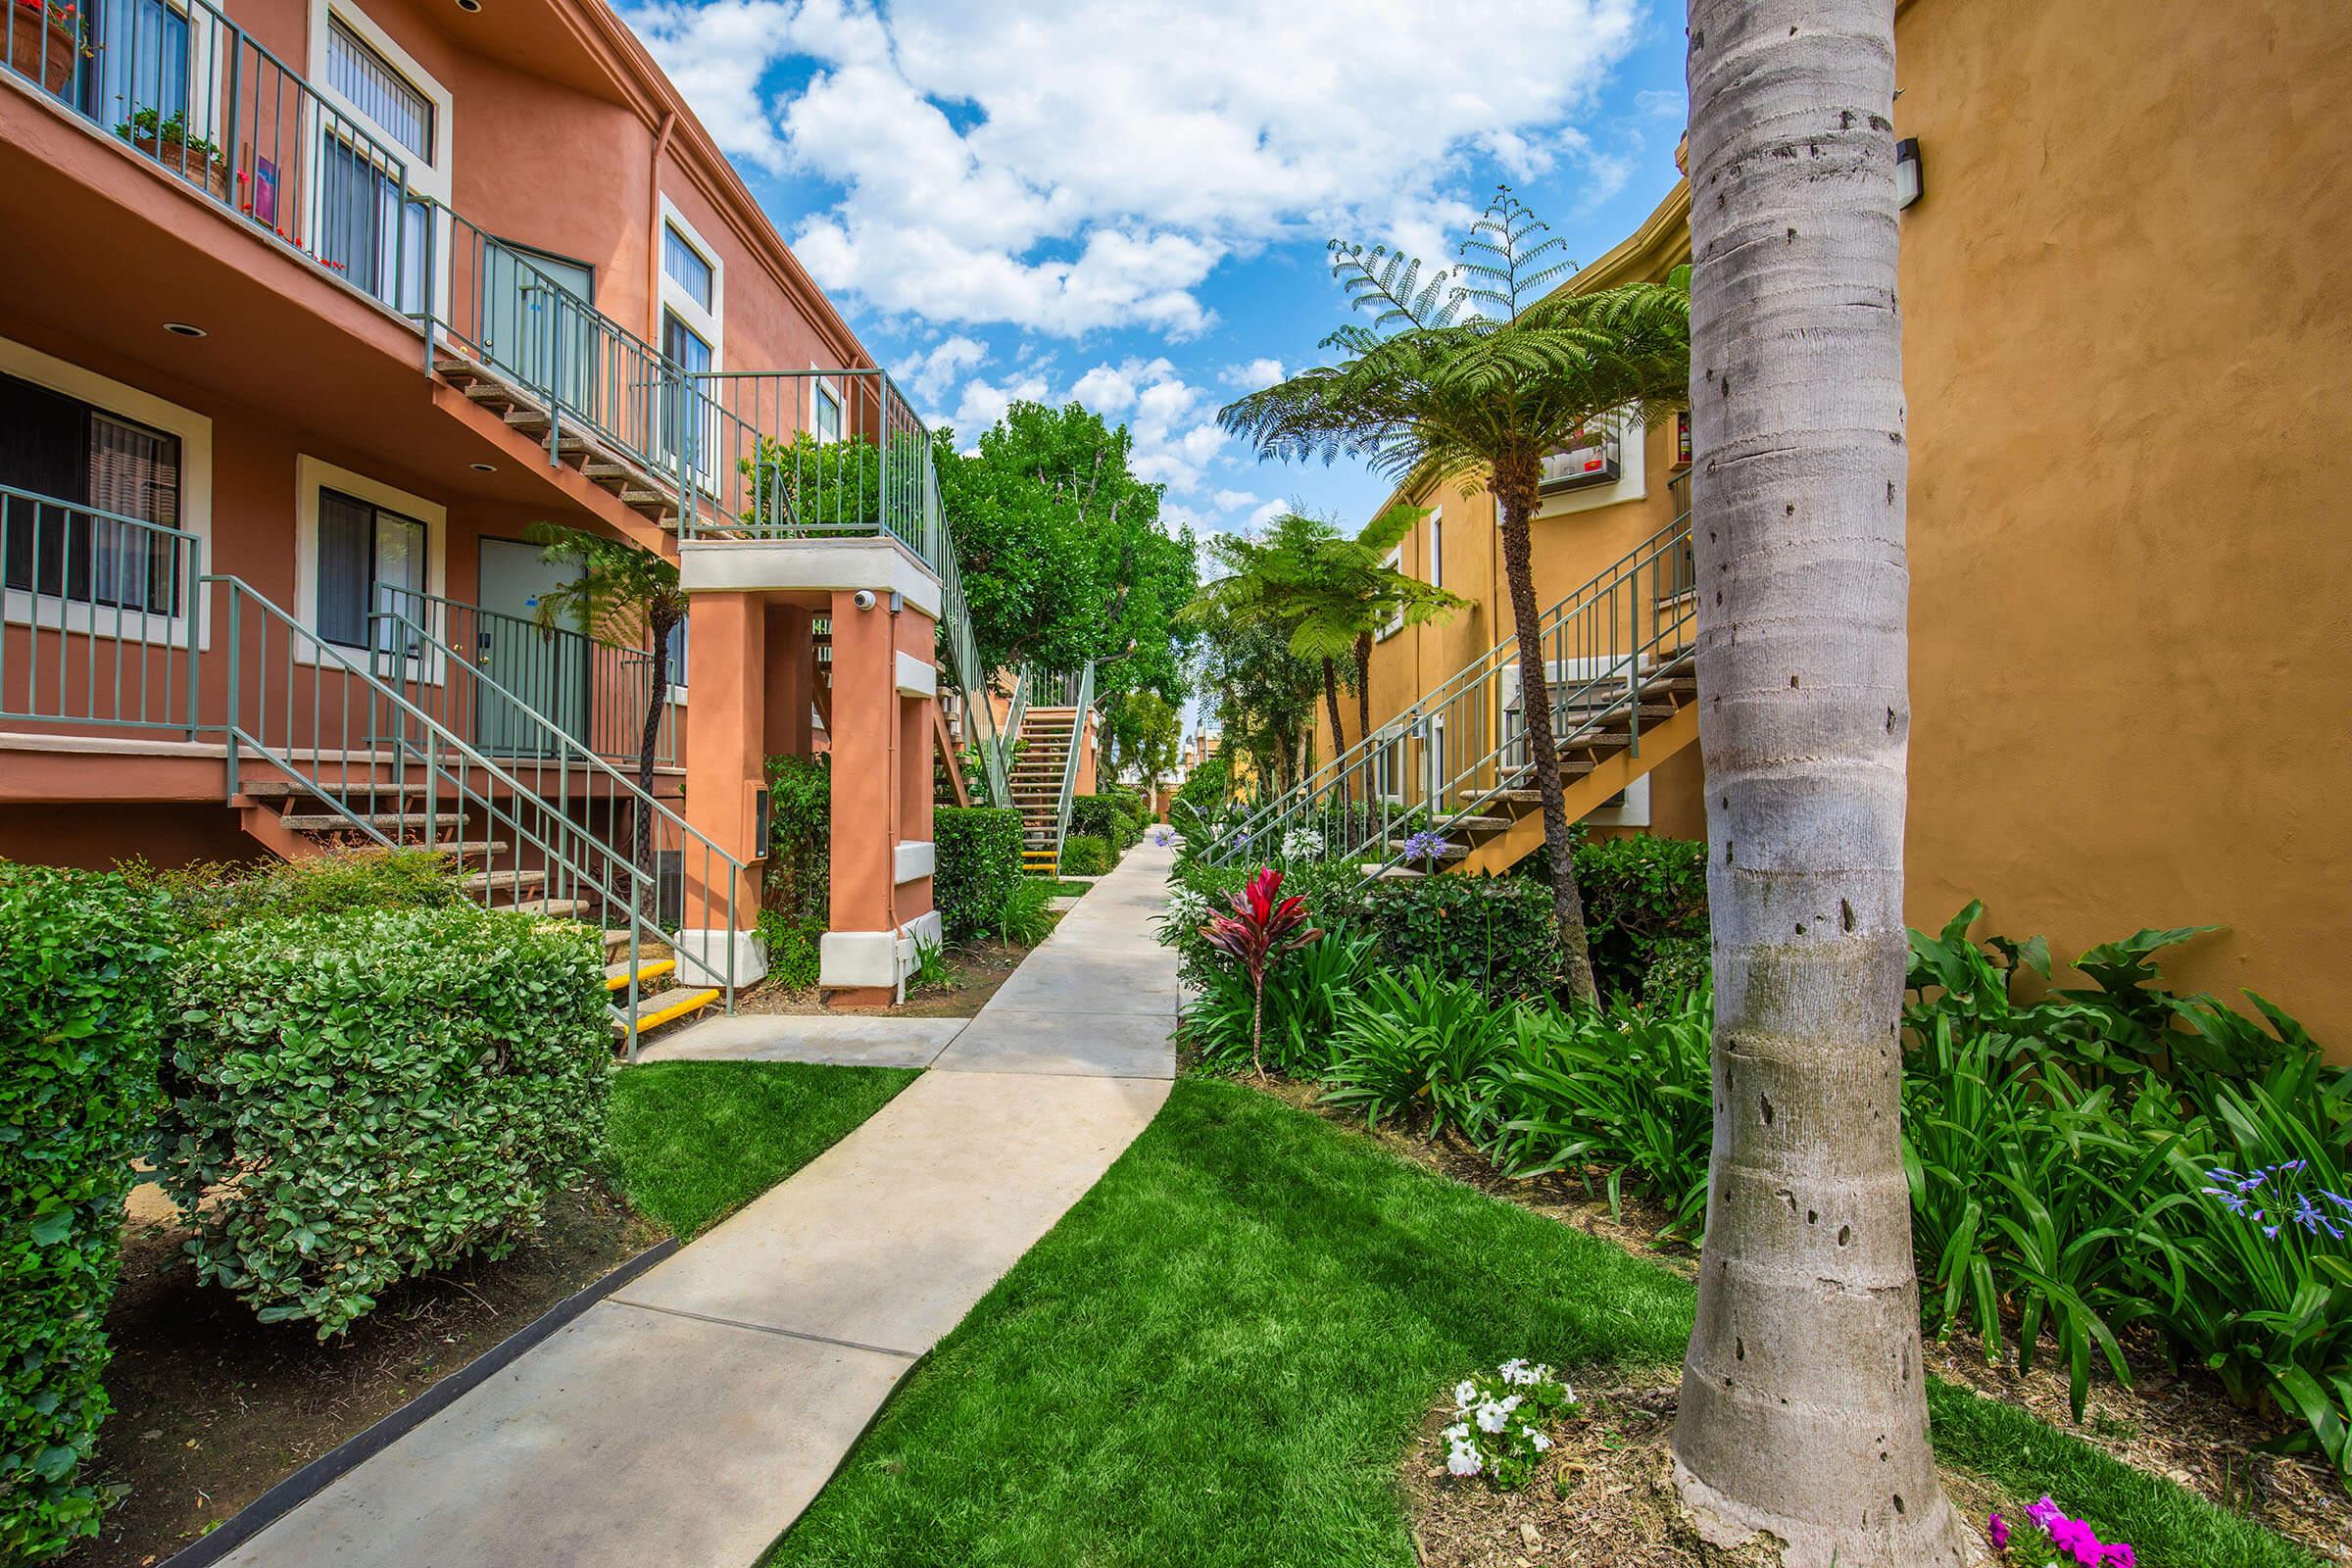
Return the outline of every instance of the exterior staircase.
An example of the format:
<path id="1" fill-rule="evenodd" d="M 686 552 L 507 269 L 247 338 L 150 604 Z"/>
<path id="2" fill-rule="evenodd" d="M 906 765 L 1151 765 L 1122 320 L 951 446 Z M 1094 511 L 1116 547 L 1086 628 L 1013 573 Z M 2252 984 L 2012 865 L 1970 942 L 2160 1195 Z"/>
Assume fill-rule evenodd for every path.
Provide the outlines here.
<path id="1" fill-rule="evenodd" d="M 1438 686 L 1299 784 L 1242 820 L 1208 858 L 1227 864 L 1300 853 L 1284 845 L 1356 863 L 1365 878 L 1505 871 L 1544 845 L 1542 794 L 1524 725 L 1520 687 L 1520 640 L 1514 635 Z M 1528 642 L 1545 661 L 1558 769 L 1570 821 L 1581 820 L 1697 739 L 1696 605 L 1687 502 L 1671 524 L 1545 612 Z"/>
<path id="2" fill-rule="evenodd" d="M 1023 817 L 1023 869 L 1029 875 L 1050 876 L 1056 874 L 1066 820 L 1065 780 L 1072 771 L 1080 710 L 1074 707 L 1031 707 L 1025 710 L 1014 737 L 1015 754 L 1008 774 L 1012 802 Z"/>

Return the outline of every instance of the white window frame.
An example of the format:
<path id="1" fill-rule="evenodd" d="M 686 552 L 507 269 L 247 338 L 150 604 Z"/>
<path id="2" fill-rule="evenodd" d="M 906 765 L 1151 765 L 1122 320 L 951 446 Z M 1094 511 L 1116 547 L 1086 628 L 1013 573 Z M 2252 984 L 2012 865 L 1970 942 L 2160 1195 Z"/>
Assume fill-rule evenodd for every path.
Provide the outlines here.
<path id="1" fill-rule="evenodd" d="M 0 336 L 0 372 L 67 396 L 100 411 L 171 434 L 180 443 L 179 529 L 195 537 L 200 570 L 212 570 L 213 424 L 209 416 Z M 189 584 L 189 606 L 178 614 L 120 613 L 113 609 L 13 589 L 0 594 L 0 622 L 96 633 L 122 642 L 179 642 L 185 639 L 187 613 L 197 614 L 197 648 L 209 649 L 211 629 L 201 589 Z"/>
<path id="2" fill-rule="evenodd" d="M 1534 514 L 1537 519 L 1569 515 L 1647 497 L 1648 428 L 1633 416 L 1607 416 L 1600 422 L 1615 427 L 1619 443 L 1620 472 L 1614 483 L 1570 490 L 1540 498 Z M 1499 528 L 1500 508 L 1495 509 Z"/>
<path id="3" fill-rule="evenodd" d="M 189 34 L 187 122 L 191 134 L 218 142 L 225 130 L 226 115 L 222 101 L 226 91 L 228 72 L 215 68 L 208 82 L 199 82 L 200 68 L 204 63 L 225 61 L 233 44 L 220 30 L 224 24 L 214 12 L 196 7 L 191 0 L 161 0 L 162 4 L 187 22 Z M 101 127 L 113 133 L 115 111 L 101 105 L 96 114 Z M 92 0 L 82 8 L 84 16 L 102 13 L 102 0 Z M 235 149 L 223 147 L 222 155 L 232 168 L 239 168 Z"/>
<path id="4" fill-rule="evenodd" d="M 1427 580 L 1432 587 L 1444 587 L 1444 563 L 1443 559 L 1444 517 L 1442 506 L 1433 506 L 1429 511 L 1427 541 Z"/>
<path id="5" fill-rule="evenodd" d="M 321 489 L 331 489 L 422 522 L 426 530 L 425 594 L 447 596 L 448 509 L 423 497 L 303 453 L 296 460 L 296 570 L 295 618 L 311 635 L 297 643 L 292 653 L 297 662 L 316 665 L 320 662 L 318 569 L 319 500 Z M 404 677 L 438 686 L 445 680 L 442 653 L 435 647 L 419 658 L 401 656 Z M 393 661 L 387 653 L 336 646 L 339 653 L 381 673 Z"/>
<path id="6" fill-rule="evenodd" d="M 1403 627 L 1403 617 L 1400 612 L 1386 619 L 1376 633 L 1375 642 L 1385 642 Z M 1401 571 L 1402 545 L 1400 544 L 1390 552 L 1383 562 L 1384 566 L 1392 570 Z"/>
<path id="7" fill-rule="evenodd" d="M 453 208 L 454 133 L 454 98 L 451 92 L 379 25 L 349 0 L 310 0 L 308 64 L 310 82 L 321 99 L 340 114 L 365 128 L 404 161 L 411 194 Z M 434 128 L 431 162 L 419 161 L 387 129 L 328 83 L 327 57 L 330 16 L 370 47 L 434 106 Z M 430 220 L 427 232 L 434 253 L 430 269 L 435 315 L 448 318 L 451 236 L 437 220 Z M 328 133 L 326 126 L 316 127 L 304 154 L 307 192 L 321 192 L 323 150 L 319 138 Z M 371 300 L 377 297 L 353 285 L 356 290 Z"/>
<path id="8" fill-rule="evenodd" d="M 711 348 L 711 370 L 725 368 L 723 326 L 725 308 L 725 267 L 723 257 L 680 212 L 665 192 L 659 199 L 661 218 L 665 232 L 652 259 L 657 285 L 657 303 L 662 310 L 672 313 Z M 668 273 L 665 263 L 666 233 L 671 228 L 710 266 L 711 272 L 711 303 L 708 310 Z"/>
<path id="9" fill-rule="evenodd" d="M 838 442 L 848 437 L 846 402 L 838 376 L 820 374 L 813 377 L 809 416 L 809 433 L 822 439 L 815 420 L 816 398 L 821 397 L 829 399 L 835 408 L 838 432 L 834 439 Z M 809 368 L 813 371 L 822 371 L 825 368 L 812 362 Z"/>

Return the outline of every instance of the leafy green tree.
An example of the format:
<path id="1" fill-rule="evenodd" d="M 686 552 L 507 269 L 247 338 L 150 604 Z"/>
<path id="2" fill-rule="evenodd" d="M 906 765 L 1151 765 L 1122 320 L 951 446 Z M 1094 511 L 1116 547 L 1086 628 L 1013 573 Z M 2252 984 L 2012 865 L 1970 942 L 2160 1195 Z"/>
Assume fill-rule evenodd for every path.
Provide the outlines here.
<path id="1" fill-rule="evenodd" d="M 1528 632 L 1539 624 L 1529 537 L 1544 459 L 1595 421 L 1618 416 L 1661 417 L 1688 400 L 1690 301 L 1687 277 L 1578 294 L 1555 287 L 1571 269 L 1558 237 L 1538 238 L 1544 228 L 1504 187 L 1463 244 L 1459 284 L 1442 270 L 1424 280 L 1420 260 L 1333 240 L 1333 270 L 1355 306 L 1373 313 L 1373 325 L 1346 324 L 1323 341 L 1340 358 L 1243 398 L 1220 411 L 1223 426 L 1253 441 L 1262 457 L 1358 457 L 1417 494 L 1449 477 L 1485 482 L 1497 501 L 1514 625 Z M 1542 658 L 1520 660 L 1526 730 L 1543 806 L 1565 980 L 1578 997 L 1596 998 L 1572 859 L 1546 671 Z"/>
<path id="2" fill-rule="evenodd" d="M 1141 779 L 1148 795 L 1155 791 L 1159 780 L 1174 769 L 1180 753 L 1181 716 L 1177 708 L 1153 691 L 1117 694 L 1102 705 L 1100 776 L 1106 781 L 1119 779 L 1131 772 Z"/>
<path id="3" fill-rule="evenodd" d="M 1061 671 L 1095 660 L 1099 691 L 1111 695 L 1149 690 L 1177 706 L 1189 695 L 1186 654 L 1192 634 L 1173 622 L 1198 586 L 1194 543 L 1189 530 L 1167 533 L 1160 521 L 1161 487 L 1134 475 L 1131 432 L 1073 402 L 1058 409 L 1020 401 L 979 438 L 975 455 L 958 454 L 953 430 L 935 431 L 934 460 L 982 661 L 991 673 L 1022 664 Z"/>
<path id="4" fill-rule="evenodd" d="M 1337 753 L 1348 746 L 1339 696 L 1339 661 L 1352 661 L 1351 685 L 1358 698 L 1358 741 L 1371 732 L 1369 663 L 1376 636 L 1389 623 L 1419 624 L 1448 615 L 1467 601 L 1387 564 L 1387 558 L 1423 514 L 1411 507 L 1396 507 L 1349 539 L 1333 522 L 1295 511 L 1273 520 L 1259 539 L 1223 535 L 1211 542 L 1210 553 L 1226 569 L 1187 606 L 1183 618 L 1199 626 L 1221 618 L 1262 621 L 1283 633 L 1289 653 L 1317 666 Z"/>
<path id="5" fill-rule="evenodd" d="M 1224 765 L 1234 754 L 1246 758 L 1255 778 L 1287 791 L 1299 783 L 1312 747 L 1314 708 L 1318 690 L 1318 664 L 1290 651 L 1288 632 L 1267 618 L 1219 618 L 1202 624 L 1202 683 L 1216 695 L 1216 714 L 1225 748 L 1215 760 Z"/>
<path id="6" fill-rule="evenodd" d="M 688 602 L 675 563 L 627 541 L 543 521 L 527 528 L 525 537 L 542 547 L 543 562 L 576 568 L 578 576 L 540 592 L 534 617 L 542 627 L 575 627 L 606 641 L 628 647 L 650 647 L 653 662 L 639 755 L 638 785 L 648 796 L 653 790 L 662 709 L 670 686 L 669 635 L 687 619 Z M 652 822 L 650 812 L 637 812 L 636 859 L 641 868 L 652 869 Z"/>

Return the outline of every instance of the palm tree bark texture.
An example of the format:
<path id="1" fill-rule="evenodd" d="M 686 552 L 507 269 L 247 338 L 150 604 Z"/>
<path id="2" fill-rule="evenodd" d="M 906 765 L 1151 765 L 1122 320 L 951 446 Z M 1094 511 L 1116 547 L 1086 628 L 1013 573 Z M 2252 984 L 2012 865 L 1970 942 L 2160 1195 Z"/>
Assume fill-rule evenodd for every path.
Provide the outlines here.
<path id="1" fill-rule="evenodd" d="M 1909 1202 L 1899 1156 L 1900 1002 L 1908 948 L 1901 901 L 1907 729 L 1904 408 L 1896 288 L 1891 0 L 1690 0 L 1688 76 L 1691 114 L 1693 548 L 1700 591 L 1698 656 L 1715 972 L 1714 1130 L 1696 1325 L 1686 1359 L 1674 1443 L 1678 1487 L 1707 1535 L 1723 1543 L 1759 1530 L 1785 1541 L 1788 1568 L 1926 1568 L 1971 1561 L 1983 1551 L 1942 1494 L 1929 1449 Z"/>

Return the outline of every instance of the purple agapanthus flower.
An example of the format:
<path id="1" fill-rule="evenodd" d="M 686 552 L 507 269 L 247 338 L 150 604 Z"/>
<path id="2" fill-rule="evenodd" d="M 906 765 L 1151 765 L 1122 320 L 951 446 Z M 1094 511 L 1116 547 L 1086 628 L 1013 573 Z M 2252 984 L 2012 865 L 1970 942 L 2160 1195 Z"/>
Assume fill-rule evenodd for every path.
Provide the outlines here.
<path id="1" fill-rule="evenodd" d="M 1442 834 L 1431 830 L 1424 830 L 1408 836 L 1403 845 L 1403 855 L 1407 860 L 1431 860 L 1447 852 L 1451 847 Z"/>

